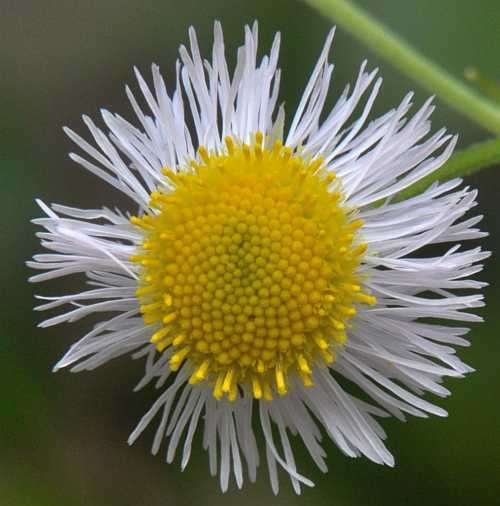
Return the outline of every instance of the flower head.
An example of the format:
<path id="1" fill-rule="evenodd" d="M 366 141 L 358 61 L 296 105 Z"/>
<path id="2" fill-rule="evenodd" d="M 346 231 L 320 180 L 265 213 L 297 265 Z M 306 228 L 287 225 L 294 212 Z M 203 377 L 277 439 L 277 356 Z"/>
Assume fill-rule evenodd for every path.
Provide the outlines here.
<path id="1" fill-rule="evenodd" d="M 88 210 L 38 203 L 47 216 L 34 222 L 47 230 L 38 234 L 51 253 L 35 256 L 29 266 L 46 271 L 30 279 L 39 281 L 82 272 L 92 287 L 83 292 L 49 299 L 39 310 L 69 305 L 69 310 L 40 324 L 48 326 L 100 312 L 113 313 L 72 346 L 54 369 L 71 366 L 73 371 L 89 370 L 125 353 L 146 358 L 146 370 L 138 389 L 155 380 L 160 396 L 129 438 L 132 443 L 157 414 L 160 418 L 152 449 L 156 454 L 164 440 L 169 463 L 181 445 L 183 467 L 188 464 L 194 432 L 201 429 L 212 475 L 219 471 L 222 490 L 227 489 L 231 472 L 241 488 L 245 467 L 252 482 L 260 462 L 255 433 L 263 434 L 271 488 L 278 490 L 277 463 L 288 472 L 294 489 L 313 484 L 297 470 L 289 435 L 297 435 L 321 470 L 326 471 L 325 455 L 320 443 L 322 429 L 348 457 L 364 455 L 375 462 L 393 465 L 393 458 L 382 442 L 386 435 L 375 417 L 445 415 L 446 411 L 421 398 L 425 392 L 449 395 L 441 383 L 444 376 L 460 377 L 472 369 L 460 361 L 451 345 L 464 345 L 467 329 L 436 320 L 478 321 L 479 317 L 466 311 L 483 305 L 481 294 L 464 294 L 484 285 L 467 278 L 479 271 L 486 254 L 479 249 L 462 250 L 457 242 L 483 236 L 475 227 L 480 218 L 461 219 L 475 204 L 476 191 L 458 188 L 460 179 L 434 185 L 418 196 L 398 203 L 391 197 L 444 164 L 457 141 L 443 130 L 429 136 L 432 106 L 429 100 L 410 119 L 411 93 L 394 109 L 367 124 L 367 118 L 382 81 L 363 64 L 352 90 L 348 86 L 330 112 L 322 116 L 333 68 L 327 59 L 334 32 L 328 38 L 285 136 L 283 106 L 276 109 L 280 76 L 277 68 L 279 36 L 275 38 L 270 54 L 257 63 L 257 25 L 247 30 L 232 75 L 226 64 L 221 26 L 216 22 L 212 62 L 202 61 L 194 30 L 190 30 L 190 51 L 181 46 L 175 91 L 169 96 L 157 66 L 153 66 L 153 89 L 135 72 L 149 112 L 145 114 L 128 87 L 127 94 L 141 126 L 137 127 L 106 110 L 101 113 L 108 132 L 101 131 L 89 118 L 84 117 L 97 148 L 67 128 L 68 135 L 88 156 L 70 154 L 71 158 L 128 196 L 135 207 L 131 214 L 108 209 Z M 343 388 L 346 383 L 356 384 L 367 394 L 362 400 Z M 441 252 L 417 254 L 424 246 L 452 243 Z M 361 114 L 351 121 L 354 110 L 361 106 Z"/>
<path id="2" fill-rule="evenodd" d="M 254 144 L 235 146 L 231 137 L 225 139 L 227 153 L 210 155 L 204 147 L 199 149 L 201 161 L 192 161 L 188 170 L 181 172 L 164 169 L 164 174 L 175 190 L 164 188 L 152 194 L 149 206 L 157 212 L 130 219 L 145 233 L 141 251 L 131 259 L 140 266 L 140 287 L 137 291 L 145 323 L 160 325 L 151 339 L 160 353 L 170 347 L 169 367 L 176 372 L 187 359 L 193 365 L 189 383 L 207 382 L 217 400 L 226 395 L 232 401 L 236 400 L 238 387 L 249 389 L 255 399 L 273 400 L 273 391 L 285 395 L 294 376 L 306 386 L 313 385 L 311 365 L 333 363 L 337 345 L 346 342 L 346 324 L 356 312 L 355 303 L 375 303 L 375 298 L 361 291 L 357 272 L 367 244 L 356 244 L 356 231 L 362 225 L 360 220 L 350 221 L 333 173 L 324 171 L 321 159 L 307 161 L 277 140 L 270 148 L 264 147 L 264 135 L 257 131 Z"/>

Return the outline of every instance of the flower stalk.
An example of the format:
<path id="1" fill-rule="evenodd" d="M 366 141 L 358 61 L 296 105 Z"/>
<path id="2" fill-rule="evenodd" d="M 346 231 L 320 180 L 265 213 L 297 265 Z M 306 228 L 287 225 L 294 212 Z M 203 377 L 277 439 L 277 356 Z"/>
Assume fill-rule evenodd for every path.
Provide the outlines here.
<path id="1" fill-rule="evenodd" d="M 454 77 L 443 68 L 431 61 L 412 47 L 403 39 L 366 12 L 347 0 L 304 0 L 309 4 L 349 32 L 379 56 L 390 62 L 394 66 L 431 92 L 437 94 L 442 100 L 462 114 L 492 133 L 500 135 L 500 109 L 488 100 L 480 96 L 458 79 Z"/>

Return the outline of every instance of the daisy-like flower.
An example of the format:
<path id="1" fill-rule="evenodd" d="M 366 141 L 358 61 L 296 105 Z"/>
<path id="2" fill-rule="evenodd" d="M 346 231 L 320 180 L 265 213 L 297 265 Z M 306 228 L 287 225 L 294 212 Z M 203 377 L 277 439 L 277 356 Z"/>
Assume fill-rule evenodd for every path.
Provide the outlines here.
<path id="1" fill-rule="evenodd" d="M 174 92 L 169 94 L 156 64 L 152 68 L 152 87 L 135 71 L 147 109 L 146 113 L 129 89 L 125 89 L 139 123 L 136 127 L 118 115 L 102 110 L 105 132 L 84 115 L 92 143 L 66 128 L 66 132 L 86 155 L 70 154 L 72 159 L 131 199 L 132 214 L 106 208 L 86 210 L 38 202 L 47 216 L 33 221 L 46 230 L 37 234 L 50 253 L 37 255 L 29 265 L 44 272 L 30 278 L 33 282 L 82 273 L 91 287 L 79 293 L 49 298 L 37 310 L 67 307 L 66 311 L 41 323 L 42 328 L 104 312 L 106 317 L 72 347 L 56 365 L 55 370 L 70 366 L 72 371 L 91 370 L 119 356 L 145 357 L 145 373 L 137 389 L 153 381 L 161 394 L 128 439 L 131 444 L 155 418 L 158 424 L 151 451 L 156 454 L 164 442 L 167 463 L 179 452 L 183 469 L 189 461 L 194 433 L 200 430 L 212 476 L 219 472 L 221 489 L 227 490 L 231 473 L 240 488 L 246 474 L 254 482 L 261 457 L 257 440 L 261 437 L 273 492 L 278 492 L 278 465 L 288 473 L 295 491 L 313 483 L 298 472 L 291 443 L 301 441 L 320 470 L 327 471 L 321 437 L 326 433 L 349 458 L 363 455 L 377 463 L 393 466 L 394 459 L 383 443 L 386 434 L 376 418 L 392 415 L 404 421 L 405 414 L 445 416 L 447 412 L 422 398 L 427 391 L 442 397 L 450 393 L 442 384 L 443 377 L 461 377 L 472 370 L 457 357 L 453 345 L 468 345 L 458 321 L 473 322 L 481 319 L 468 311 L 483 305 L 481 294 L 470 293 L 484 284 L 470 279 L 488 254 L 478 249 L 461 249 L 460 241 L 484 236 L 475 226 L 481 217 L 462 218 L 475 205 L 476 191 L 461 187 L 458 179 L 430 186 L 424 193 L 400 202 L 392 199 L 402 190 L 436 170 L 449 158 L 457 140 L 442 129 L 430 135 L 431 99 L 409 117 L 412 95 L 408 94 L 398 107 L 371 121 L 366 120 L 381 84 L 376 70 L 367 72 L 363 63 L 353 87 L 347 86 L 331 111 L 323 111 L 333 69 L 328 59 L 332 30 L 286 131 L 284 106 L 277 107 L 281 71 L 277 67 L 280 38 L 277 34 L 268 56 L 257 59 L 257 24 L 245 30 L 245 43 L 238 51 L 234 73 L 227 68 L 221 25 L 216 22 L 211 62 L 202 59 L 194 30 L 189 30 L 190 50 L 181 45 Z M 363 399 L 352 394 L 351 383 L 364 392 Z"/>

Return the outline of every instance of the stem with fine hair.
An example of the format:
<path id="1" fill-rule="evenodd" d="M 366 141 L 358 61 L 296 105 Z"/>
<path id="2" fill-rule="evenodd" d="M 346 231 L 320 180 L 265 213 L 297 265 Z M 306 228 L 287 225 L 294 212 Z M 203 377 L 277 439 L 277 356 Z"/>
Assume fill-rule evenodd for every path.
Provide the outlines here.
<path id="1" fill-rule="evenodd" d="M 445 181 L 457 177 L 461 177 L 470 175 L 482 169 L 496 164 L 500 164 L 500 139 L 493 139 L 475 144 L 461 151 L 456 152 L 441 168 L 402 191 L 396 196 L 395 201 L 404 200 L 422 192 L 430 186 L 434 181 Z"/>

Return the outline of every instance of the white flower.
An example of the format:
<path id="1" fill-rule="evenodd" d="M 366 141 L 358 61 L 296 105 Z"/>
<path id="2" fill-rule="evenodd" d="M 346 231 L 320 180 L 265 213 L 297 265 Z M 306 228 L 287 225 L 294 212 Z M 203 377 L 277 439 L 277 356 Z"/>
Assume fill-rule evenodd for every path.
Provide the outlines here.
<path id="1" fill-rule="evenodd" d="M 39 325 L 46 327 L 104 311 L 106 318 L 70 348 L 54 369 L 70 366 L 72 371 L 90 370 L 122 354 L 145 358 L 145 373 L 136 390 L 152 381 L 162 393 L 128 439 L 131 444 L 158 414 L 159 422 L 152 448 L 154 455 L 165 442 L 167 463 L 180 451 L 183 469 L 189 461 L 194 433 L 201 430 L 212 476 L 219 472 L 221 489 L 226 491 L 232 473 L 238 487 L 242 487 L 245 471 L 253 482 L 261 459 L 256 438 L 264 436 L 267 466 L 273 491 L 278 492 L 277 464 L 288 472 L 295 492 L 313 483 L 297 471 L 290 434 L 301 440 L 322 472 L 327 470 L 320 434 L 326 433 L 349 458 L 364 455 L 374 462 L 393 466 L 394 460 L 382 441 L 387 437 L 375 417 L 447 415 L 443 409 L 422 398 L 427 391 L 444 398 L 450 392 L 441 384 L 444 376 L 459 377 L 473 370 L 456 356 L 453 345 L 465 346 L 467 329 L 441 321 L 480 321 L 469 310 L 483 305 L 481 294 L 465 294 L 485 285 L 471 279 L 489 253 L 461 247 L 461 241 L 484 236 L 475 226 L 482 217 L 462 218 L 475 205 L 476 191 L 460 187 L 460 179 L 433 185 L 420 195 L 398 203 L 392 199 L 398 192 L 436 170 L 449 158 L 457 140 L 442 129 L 430 136 L 431 99 L 409 118 L 412 94 L 408 94 L 398 107 L 371 121 L 366 121 L 382 81 L 363 63 L 353 88 L 347 87 L 331 111 L 323 113 L 333 68 L 327 59 L 333 36 L 332 30 L 285 135 L 283 106 L 277 107 L 280 73 L 277 67 L 280 38 L 277 34 L 269 55 L 257 62 L 257 24 L 247 29 L 233 74 L 227 69 L 221 25 L 215 24 L 212 61 L 202 60 L 193 28 L 190 32 L 190 51 L 181 45 L 174 92 L 170 96 L 156 64 L 152 66 L 153 88 L 135 71 L 148 111 L 144 112 L 128 87 L 126 92 L 139 122 L 139 127 L 103 109 L 104 132 L 84 115 L 94 145 L 67 128 L 66 133 L 87 155 L 70 154 L 72 159 L 132 199 L 134 216 L 107 208 L 89 210 L 39 203 L 46 216 L 33 221 L 46 230 L 37 234 L 50 253 L 36 255 L 29 265 L 44 272 L 30 278 L 36 282 L 83 272 L 91 288 L 76 294 L 48 298 L 38 309 L 69 308 Z M 343 389 L 350 382 L 366 393 L 362 400 Z"/>

